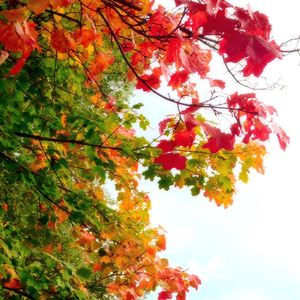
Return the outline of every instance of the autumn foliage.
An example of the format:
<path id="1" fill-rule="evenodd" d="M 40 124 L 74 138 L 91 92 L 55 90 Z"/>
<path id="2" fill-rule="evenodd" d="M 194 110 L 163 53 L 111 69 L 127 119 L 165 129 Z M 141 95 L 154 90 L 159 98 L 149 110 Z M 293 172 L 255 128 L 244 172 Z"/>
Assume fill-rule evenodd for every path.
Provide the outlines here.
<path id="1" fill-rule="evenodd" d="M 203 195 L 220 206 L 227 207 L 232 204 L 237 180 L 247 182 L 251 168 L 263 174 L 263 158 L 266 152 L 264 144 L 272 135 L 276 136 L 282 149 L 286 148 L 290 138 L 275 122 L 276 109 L 262 103 L 253 92 L 226 94 L 226 82 L 221 78 L 212 78 L 210 74 L 211 62 L 217 57 L 221 57 L 228 72 L 234 66 L 239 66 L 240 77 L 259 77 L 271 61 L 282 58 L 280 47 L 270 37 L 271 27 L 266 14 L 235 6 L 224 0 L 175 0 L 174 10 L 169 11 L 150 0 L 27 0 L 0 1 L 0 167 L 0 203 L 0 263 L 1 297 L 8 299 L 24 298 L 35 299 L 139 299 L 158 289 L 158 300 L 170 299 L 185 300 L 191 288 L 197 289 L 201 283 L 200 279 L 181 268 L 173 268 L 160 253 L 167 247 L 163 229 L 152 227 L 149 220 L 151 201 L 146 193 L 139 189 L 139 181 L 143 178 L 156 181 L 161 189 L 188 187 L 193 195 Z M 158 124 L 158 138 L 151 140 L 136 132 L 147 129 L 150 121 L 139 111 L 143 104 L 130 101 L 134 89 L 155 93 L 160 101 L 168 101 L 177 107 L 178 114 L 169 115 Z M 196 86 L 201 81 L 207 85 L 211 96 L 206 98 Z M 216 123 L 224 116 L 223 124 Z"/>

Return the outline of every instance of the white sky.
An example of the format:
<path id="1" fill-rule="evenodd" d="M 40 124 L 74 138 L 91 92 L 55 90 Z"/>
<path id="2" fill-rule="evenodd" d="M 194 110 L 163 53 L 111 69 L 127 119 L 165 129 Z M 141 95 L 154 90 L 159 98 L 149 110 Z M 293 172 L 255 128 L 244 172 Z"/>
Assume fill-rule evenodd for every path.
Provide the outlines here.
<path id="1" fill-rule="evenodd" d="M 286 129 L 292 141 L 284 153 L 275 140 L 267 146 L 270 152 L 265 163 L 267 173 L 263 176 L 253 173 L 247 185 L 240 185 L 234 205 L 225 211 L 201 196 L 191 197 L 188 190 L 159 191 L 156 184 L 147 183 L 143 187 L 149 192 L 153 203 L 152 216 L 153 223 L 162 225 L 167 231 L 167 250 L 164 254 L 174 266 L 178 265 L 198 274 L 203 283 L 199 290 L 188 295 L 187 300 L 300 300 L 300 197 L 299 193 L 300 147 L 299 117 L 300 107 L 299 91 L 300 87 L 300 56 L 294 55 L 281 61 L 274 61 L 263 74 L 274 80 L 281 78 L 280 84 L 285 88 L 260 93 L 259 98 L 273 104 L 279 111 L 279 124 Z M 300 4 L 297 0 L 271 1 L 250 0 L 252 10 L 259 10 L 269 16 L 273 29 L 273 35 L 278 43 L 300 34 Z M 164 114 L 170 112 L 170 106 L 153 96 L 137 94 L 137 98 L 144 97 L 146 103 L 144 111 L 153 112 L 152 125 L 157 128 L 158 122 L 164 118 Z M 237 0 L 230 3 L 248 3 L 245 1 Z M 146 299 L 156 299 L 153 294 Z"/>

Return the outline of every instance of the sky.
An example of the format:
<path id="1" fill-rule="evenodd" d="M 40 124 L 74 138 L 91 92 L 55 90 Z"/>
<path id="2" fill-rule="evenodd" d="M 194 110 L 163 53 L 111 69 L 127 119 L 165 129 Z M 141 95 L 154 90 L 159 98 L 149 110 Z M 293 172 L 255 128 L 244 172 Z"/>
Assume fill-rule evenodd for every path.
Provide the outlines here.
<path id="1" fill-rule="evenodd" d="M 300 197 L 299 193 L 300 147 L 299 115 L 300 107 L 299 91 L 300 81 L 300 56 L 293 54 L 281 61 L 277 60 L 270 64 L 263 74 L 270 82 L 280 80 L 276 89 L 257 93 L 260 99 L 275 106 L 279 113 L 278 122 L 287 132 L 290 137 L 290 146 L 283 152 L 275 139 L 266 145 L 269 152 L 265 162 L 265 176 L 252 173 L 248 185 L 239 184 L 234 204 L 228 209 L 220 208 L 202 196 L 192 197 L 188 190 L 173 189 L 167 192 L 158 190 L 157 184 L 143 183 L 142 188 L 148 192 L 152 200 L 152 210 L 151 217 L 153 225 L 161 225 L 166 229 L 167 243 L 167 250 L 161 255 L 168 258 L 172 266 L 180 266 L 199 276 L 203 282 L 198 291 L 191 290 L 186 300 L 300 300 Z M 273 35 L 275 40 L 280 43 L 300 34 L 300 21 L 299 16 L 300 4 L 297 0 L 273 1 L 249 0 L 252 11 L 259 10 L 269 16 L 270 22 L 273 26 Z M 141 98 L 145 104 L 145 114 L 151 117 L 151 123 L 154 130 L 165 115 L 174 109 L 153 95 L 137 93 L 135 99 Z M 229 88 L 241 90 L 232 80 Z M 241 5 L 247 1 L 238 0 L 229 2 Z M 147 300 L 157 299 L 156 294 L 147 296 Z M 223 73 L 228 83 L 231 79 Z M 174 1 L 167 1 L 169 5 Z"/>

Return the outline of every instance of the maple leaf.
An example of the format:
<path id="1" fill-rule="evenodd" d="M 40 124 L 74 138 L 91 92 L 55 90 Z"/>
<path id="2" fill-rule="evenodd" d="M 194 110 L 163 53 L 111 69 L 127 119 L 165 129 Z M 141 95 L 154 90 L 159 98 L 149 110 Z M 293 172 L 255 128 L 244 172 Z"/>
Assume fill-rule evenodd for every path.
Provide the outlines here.
<path id="1" fill-rule="evenodd" d="M 174 141 L 165 140 L 161 140 L 157 146 L 157 148 L 161 149 L 164 152 L 162 153 L 173 151 L 176 146 L 176 142 L 175 144 Z"/>
<path id="2" fill-rule="evenodd" d="M 17 23 L 15 22 L 21 23 L 26 20 L 26 16 L 27 17 L 29 12 L 28 11 L 26 7 L 24 5 L 24 7 L 13 9 L 6 10 L 2 10 L 0 13 L 1 16 L 6 17 L 4 18 L 10 22 L 15 23 Z"/>
<path id="3" fill-rule="evenodd" d="M 28 0 L 27 7 L 37 15 L 38 15 L 45 11 L 46 9 L 50 4 L 50 0 L 38 0 L 40 1 L 32 0 Z"/>
<path id="4" fill-rule="evenodd" d="M 241 129 L 240 131 L 241 127 L 238 123 L 235 123 L 231 125 L 230 129 L 232 134 L 238 136 L 240 135 Z"/>
<path id="5" fill-rule="evenodd" d="M 269 136 L 272 131 L 271 130 L 268 126 L 264 124 L 257 118 L 253 120 L 254 130 L 253 128 L 250 132 L 252 133 L 254 139 L 259 139 L 260 141 L 264 141 L 268 140 Z"/>
<path id="6" fill-rule="evenodd" d="M 181 114 L 186 116 L 184 117 L 187 118 L 187 115 L 191 115 L 193 113 L 197 111 L 201 108 L 201 104 L 200 103 L 199 98 L 193 98 L 192 101 L 192 105 L 185 109 L 186 110 L 181 111 Z"/>
<path id="7" fill-rule="evenodd" d="M 232 31 L 226 34 L 225 34 L 223 38 L 220 42 L 219 49 L 219 54 L 223 55 L 226 54 L 225 62 L 232 62 L 236 63 L 243 59 L 243 58 L 247 57 L 247 47 L 249 43 L 249 37 L 244 34 L 237 31 Z"/>
<path id="8" fill-rule="evenodd" d="M 62 53 L 66 53 L 73 49 L 75 43 L 69 32 L 65 30 L 61 29 L 57 29 L 53 31 L 51 35 L 51 40 L 50 45 L 57 51 Z"/>
<path id="9" fill-rule="evenodd" d="M 193 144 L 196 136 L 193 130 L 179 130 L 181 131 L 177 131 L 175 135 L 175 141 L 174 141 L 177 146 L 180 146 L 191 147 Z"/>
<path id="10" fill-rule="evenodd" d="M 184 71 L 177 71 L 176 73 L 172 74 L 170 79 L 168 83 L 168 85 L 172 87 L 174 89 L 176 89 L 188 80 L 189 76 L 190 73 L 186 70 L 182 70 Z"/>
<path id="11" fill-rule="evenodd" d="M 50 0 L 50 2 L 51 6 L 55 9 L 61 7 L 65 7 L 71 4 L 73 4 L 71 3 L 75 0 Z"/>
<path id="12" fill-rule="evenodd" d="M 221 80 L 217 79 L 209 79 L 210 86 L 213 87 L 218 87 L 222 89 L 226 88 L 225 87 L 225 82 Z"/>
<path id="13" fill-rule="evenodd" d="M 271 28 L 268 18 L 266 15 L 261 13 L 257 11 L 253 12 L 249 10 L 251 9 L 246 10 L 242 8 L 236 7 L 235 11 L 235 15 L 240 22 L 241 26 L 247 33 L 252 35 L 255 36 L 259 36 L 266 40 L 268 40 L 270 36 Z"/>
<path id="14" fill-rule="evenodd" d="M 37 42 L 37 37 L 38 33 L 35 29 L 35 24 L 32 22 L 27 22 L 26 20 L 21 23 L 20 22 L 4 24 L 0 19 L 0 41 L 4 46 L 5 49 L 10 51 L 17 52 L 21 52 L 22 54 L 21 58 L 19 58 L 17 62 L 10 71 L 12 75 L 16 74 L 21 70 L 29 56 L 31 52 L 35 49 L 39 49 Z"/>
<path id="15" fill-rule="evenodd" d="M 14 278 L 10 278 L 9 280 L 10 281 L 4 282 L 3 286 L 10 289 L 15 289 L 15 290 L 23 288 L 22 287 L 22 286 L 19 280 L 19 279 Z"/>
<path id="16" fill-rule="evenodd" d="M 177 6 L 184 4 L 187 5 L 187 6 L 189 10 L 192 14 L 197 13 L 199 11 L 206 11 L 206 4 L 204 4 L 189 0 L 175 0 L 176 7 Z"/>
<path id="17" fill-rule="evenodd" d="M 24 53 L 21 58 L 17 60 L 16 64 L 10 69 L 9 74 L 14 75 L 18 74 L 20 72 L 27 60 L 30 55 L 30 53 L 28 52 L 26 53 Z"/>
<path id="18" fill-rule="evenodd" d="M 126 40 L 124 41 L 123 41 L 121 45 L 122 49 L 122 50 L 124 53 L 131 52 L 134 48 L 135 47 L 133 43 L 130 41 Z"/>
<path id="19" fill-rule="evenodd" d="M 198 31 L 201 26 L 207 22 L 207 16 L 206 12 L 200 10 L 193 14 L 190 14 L 190 18 L 188 20 L 185 25 L 186 25 L 190 26 L 194 36 L 196 36 L 198 35 Z"/>
<path id="20" fill-rule="evenodd" d="M 158 235 L 156 243 L 157 247 L 161 250 L 166 250 L 166 242 L 165 235 L 161 234 L 162 235 Z"/>
<path id="21" fill-rule="evenodd" d="M 186 292 L 184 291 L 179 292 L 176 296 L 176 300 L 186 300 Z"/>
<path id="22" fill-rule="evenodd" d="M 188 275 L 188 279 L 191 286 L 197 290 L 199 285 L 201 284 L 201 281 L 197 275 Z"/>
<path id="23" fill-rule="evenodd" d="M 149 75 L 147 74 L 142 75 L 138 80 L 136 86 L 137 89 L 141 89 L 147 92 L 151 91 L 151 88 L 156 89 L 160 87 L 160 82 L 161 84 L 160 77 L 162 74 L 161 68 L 154 68 L 152 74 Z"/>
<path id="24" fill-rule="evenodd" d="M 174 26 L 174 24 L 170 16 L 166 15 L 165 9 L 161 6 L 159 6 L 157 10 L 152 14 L 147 24 L 150 34 L 154 36 L 162 36 L 167 35 L 173 30 Z"/>
<path id="25" fill-rule="evenodd" d="M 93 29 L 86 27 L 82 27 L 73 32 L 72 37 L 77 44 L 79 44 L 83 45 L 83 47 L 87 48 L 91 42 L 95 42 L 96 38 L 97 40 L 97 45 L 100 46 L 102 41 L 101 40 L 100 35 Z"/>
<path id="26" fill-rule="evenodd" d="M 92 80 L 94 79 L 93 76 L 96 76 L 106 70 L 114 61 L 114 57 L 110 55 L 103 52 L 98 52 L 97 55 L 92 62 L 91 62 L 89 67 L 88 68 L 89 72 L 92 76 Z"/>
<path id="27" fill-rule="evenodd" d="M 78 243 L 83 245 L 86 244 L 90 244 L 94 241 L 95 241 L 96 238 L 90 233 L 86 231 L 82 231 L 79 236 Z"/>
<path id="28" fill-rule="evenodd" d="M 209 149 L 211 153 L 215 153 L 219 151 L 221 149 L 229 150 L 233 150 L 235 140 L 234 135 L 220 132 L 218 135 L 213 136 L 208 139 L 207 143 L 206 143 L 201 147 L 203 148 L 207 148 Z"/>
<path id="29" fill-rule="evenodd" d="M 178 68 L 181 64 L 179 63 L 180 61 L 179 55 L 181 47 L 182 47 L 182 43 L 181 39 L 177 38 L 171 38 L 166 48 L 165 60 L 164 61 L 165 63 L 170 64 L 175 63 L 175 64 Z"/>
<path id="30" fill-rule="evenodd" d="M 199 74 L 201 78 L 205 78 L 207 74 L 209 71 L 209 63 L 211 60 L 212 56 L 211 51 L 208 51 L 202 50 L 196 45 L 191 44 L 193 45 L 186 45 L 186 49 L 182 48 L 179 55 L 182 65 L 190 72 L 193 73 L 197 73 Z"/>
<path id="31" fill-rule="evenodd" d="M 165 300 L 172 299 L 172 293 L 171 293 L 167 291 L 161 291 L 158 295 L 158 300 Z"/>
<path id="32" fill-rule="evenodd" d="M 259 77 L 267 64 L 276 58 L 282 58 L 279 46 L 273 41 L 269 42 L 269 43 L 259 38 L 253 37 L 249 42 L 247 49 L 248 56 L 247 63 L 243 70 L 243 74 L 245 77 L 252 74 L 257 77 Z"/>
<path id="33" fill-rule="evenodd" d="M 94 271 L 92 272 L 99 272 L 101 269 L 101 264 L 99 263 L 95 263 L 93 266 L 92 270 Z"/>
<path id="34" fill-rule="evenodd" d="M 161 155 L 155 158 L 154 162 L 158 164 L 161 164 L 164 169 L 166 170 L 170 170 L 173 168 L 178 169 L 176 170 L 181 170 L 185 169 L 186 165 L 186 157 L 182 156 L 178 154 L 172 153 L 164 153 L 166 154 L 161 154 Z"/>
<path id="35" fill-rule="evenodd" d="M 172 121 L 173 121 L 173 118 L 167 118 L 163 120 L 159 123 L 159 130 L 160 134 L 164 134 L 164 133 L 166 129 L 168 124 Z"/>
<path id="36" fill-rule="evenodd" d="M 280 146 L 282 150 L 285 150 L 287 146 L 289 143 L 290 139 L 286 133 L 282 128 L 275 125 L 274 128 L 275 126 L 275 132 L 279 142 Z"/>

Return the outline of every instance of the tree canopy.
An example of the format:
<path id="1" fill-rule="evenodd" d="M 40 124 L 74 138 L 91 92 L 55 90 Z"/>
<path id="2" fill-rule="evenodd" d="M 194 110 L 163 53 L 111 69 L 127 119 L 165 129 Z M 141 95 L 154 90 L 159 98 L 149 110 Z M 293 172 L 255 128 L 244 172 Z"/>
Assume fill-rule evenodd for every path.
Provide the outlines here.
<path id="1" fill-rule="evenodd" d="M 159 189 L 188 187 L 193 195 L 203 195 L 220 206 L 229 207 L 233 202 L 236 182 L 240 180 L 246 183 L 251 168 L 263 174 L 263 158 L 266 152 L 265 143 L 273 135 L 277 136 L 281 148 L 286 149 L 289 139 L 284 130 L 276 124 L 276 109 L 259 101 L 254 92 L 227 94 L 225 80 L 210 76 L 211 63 L 219 56 L 234 80 L 242 84 L 231 70 L 234 65 L 243 77 L 259 77 L 269 62 L 282 57 L 280 47 L 270 37 L 271 28 L 267 15 L 232 5 L 226 1 L 205 0 L 201 1 L 175 0 L 174 9 L 170 11 L 147 0 L 0 0 L 0 197 L 1 201 L 0 212 L 0 296 L 7 299 L 140 299 L 160 287 L 158 300 L 171 299 L 184 300 L 190 288 L 197 289 L 201 282 L 197 275 L 189 274 L 181 267 L 171 267 L 167 259 L 160 254 L 166 246 L 163 228 L 154 228 L 149 221 L 151 202 L 147 194 L 138 187 L 142 178 L 157 182 Z M 133 103 L 130 99 L 135 89 L 154 93 L 162 101 L 172 102 L 179 112 L 168 116 L 159 123 L 156 140 L 147 139 L 148 117 L 139 112 L 144 103 Z M 207 90 L 204 94 L 197 86 L 200 81 L 207 85 Z"/>

